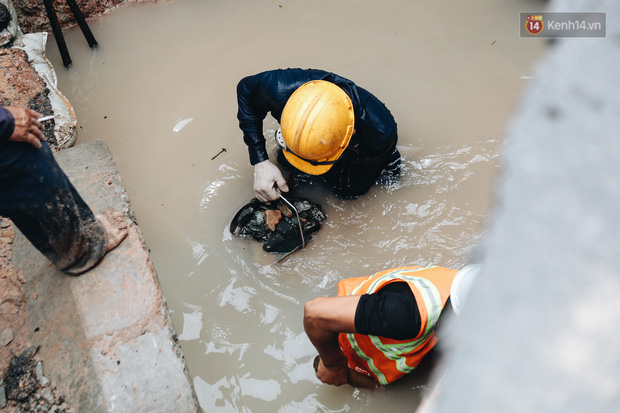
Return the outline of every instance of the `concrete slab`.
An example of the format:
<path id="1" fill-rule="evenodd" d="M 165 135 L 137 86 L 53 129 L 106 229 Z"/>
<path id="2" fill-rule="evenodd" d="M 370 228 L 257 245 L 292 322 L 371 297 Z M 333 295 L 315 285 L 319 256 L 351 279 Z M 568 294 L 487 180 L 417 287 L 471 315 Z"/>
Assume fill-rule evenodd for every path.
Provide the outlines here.
<path id="1" fill-rule="evenodd" d="M 551 11 L 572 11 L 605 12 L 607 17 L 607 37 L 599 39 L 564 38 L 557 41 L 542 62 L 510 126 L 496 209 L 482 248 L 484 269 L 472 291 L 462 317 L 444 329 L 453 333 L 444 343 L 450 348 L 440 391 L 419 412 L 428 413 L 477 412 L 540 413 L 620 412 L 620 300 L 620 222 L 618 213 L 620 202 L 620 116 L 620 3 L 616 0 L 556 0 L 550 4 Z"/>
<path id="2" fill-rule="evenodd" d="M 154 269 L 149 257 L 140 229 L 133 223 L 126 240 L 106 256 L 100 264 L 90 271 L 78 277 L 67 276 L 59 271 L 18 232 L 13 245 L 13 264 L 23 272 L 25 280 L 24 290 L 28 297 L 29 340 L 35 345 L 40 345 L 39 354 L 43 361 L 45 375 L 55 383 L 60 393 L 67 397 L 67 403 L 79 412 L 196 412 L 200 410 Z M 96 214 L 113 207 L 135 220 L 128 198 L 109 151 L 103 141 L 96 141 L 62 151 L 56 155 L 57 160 L 79 192 Z"/>

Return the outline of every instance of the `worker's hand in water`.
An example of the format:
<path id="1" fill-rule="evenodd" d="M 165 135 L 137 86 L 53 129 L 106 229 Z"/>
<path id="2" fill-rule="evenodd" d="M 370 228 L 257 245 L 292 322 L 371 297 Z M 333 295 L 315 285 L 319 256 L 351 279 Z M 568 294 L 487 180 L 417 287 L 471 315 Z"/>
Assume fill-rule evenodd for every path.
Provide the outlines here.
<path id="1" fill-rule="evenodd" d="M 8 110 L 13 117 L 15 126 L 13 133 L 8 140 L 14 142 L 26 142 L 31 144 L 37 148 L 41 148 L 41 141 L 46 140 L 42 132 L 43 126 L 37 119 L 43 116 L 37 112 L 24 107 L 17 107 L 5 106 L 4 108 Z"/>
<path id="2" fill-rule="evenodd" d="M 268 160 L 266 160 L 254 165 L 254 187 L 256 198 L 262 202 L 276 201 L 279 197 L 275 189 L 276 185 L 282 192 L 288 192 L 288 186 L 279 168 Z"/>
<path id="3" fill-rule="evenodd" d="M 336 386 L 347 384 L 348 380 L 348 371 L 349 369 L 347 363 L 346 358 L 343 357 L 343 362 L 332 365 L 328 367 L 324 365 L 323 361 L 320 357 L 319 360 L 318 367 L 316 371 L 316 377 L 324 383 Z"/>

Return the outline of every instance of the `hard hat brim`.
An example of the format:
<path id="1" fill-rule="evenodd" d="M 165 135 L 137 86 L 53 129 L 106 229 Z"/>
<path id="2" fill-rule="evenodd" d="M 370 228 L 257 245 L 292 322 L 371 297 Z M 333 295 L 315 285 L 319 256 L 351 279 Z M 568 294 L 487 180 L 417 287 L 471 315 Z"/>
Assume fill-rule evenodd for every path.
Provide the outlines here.
<path id="1" fill-rule="evenodd" d="M 287 150 L 283 150 L 283 153 L 287 161 L 294 167 L 299 170 L 308 174 L 315 175 L 321 175 L 329 171 L 333 166 L 333 164 L 323 165 L 314 165 L 306 161 Z M 335 160 L 339 159 L 346 148 L 341 148 L 336 154 L 329 159 L 325 160 L 325 162 L 335 161 Z"/>

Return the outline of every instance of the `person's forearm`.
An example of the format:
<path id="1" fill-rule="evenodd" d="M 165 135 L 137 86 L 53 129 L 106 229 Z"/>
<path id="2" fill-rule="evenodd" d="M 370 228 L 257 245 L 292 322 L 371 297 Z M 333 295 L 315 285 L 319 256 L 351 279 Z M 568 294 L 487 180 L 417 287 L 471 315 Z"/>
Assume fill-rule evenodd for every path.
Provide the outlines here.
<path id="1" fill-rule="evenodd" d="M 325 330 L 320 327 L 320 323 L 313 319 L 306 321 L 306 317 L 304 320 L 304 327 L 310 340 L 317 350 L 321 359 L 326 367 L 330 367 L 346 363 L 346 358 L 339 346 L 338 341 L 338 333 Z"/>
<path id="2" fill-rule="evenodd" d="M 265 139 L 263 135 L 263 121 L 266 116 L 268 111 L 266 106 L 264 97 L 260 93 L 256 92 L 261 76 L 257 75 L 255 76 L 249 76 L 241 80 L 237 86 L 237 99 L 238 107 L 237 118 L 239 122 L 239 126 L 243 133 L 243 138 L 249 150 L 250 162 L 253 165 L 268 159 L 267 153 L 265 147 Z"/>
<path id="3" fill-rule="evenodd" d="M 263 123 L 262 118 L 259 120 L 247 118 L 240 118 L 239 122 L 239 126 L 243 133 L 243 139 L 248 148 L 249 156 L 251 165 L 254 165 L 268 159 L 266 147 L 266 141 L 263 135 L 262 130 Z"/>
<path id="4" fill-rule="evenodd" d="M 248 152 L 251 165 L 255 165 L 259 163 L 269 159 L 269 157 L 267 152 L 265 138 L 264 140 L 261 134 L 259 138 L 247 138 L 248 134 L 244 134 L 244 141 L 248 148 Z"/>
<path id="5" fill-rule="evenodd" d="M 354 321 L 356 308 L 359 301 L 359 296 L 348 296 L 346 297 L 320 297 L 306 303 L 304 310 L 304 327 L 310 340 L 316 348 L 323 361 L 324 365 L 328 366 L 342 363 L 345 358 L 338 343 L 338 335 L 341 333 L 355 333 Z"/>
<path id="6" fill-rule="evenodd" d="M 339 345 L 338 338 L 340 333 L 355 333 L 355 315 L 360 296 L 343 296 L 339 297 L 322 297 L 309 301 L 304 308 L 304 328 L 309 338 L 319 353 L 319 357 L 316 360 L 315 370 L 318 378 L 325 383 L 338 386 L 347 383 L 356 387 L 367 388 L 375 388 L 376 384 L 373 379 L 355 371 L 348 367 L 348 361 Z"/>

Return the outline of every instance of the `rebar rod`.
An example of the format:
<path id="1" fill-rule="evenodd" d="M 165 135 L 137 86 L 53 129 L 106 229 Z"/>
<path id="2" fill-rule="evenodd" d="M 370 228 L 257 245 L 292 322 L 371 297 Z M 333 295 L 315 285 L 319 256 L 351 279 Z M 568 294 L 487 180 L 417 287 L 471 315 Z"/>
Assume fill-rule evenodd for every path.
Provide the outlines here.
<path id="1" fill-rule="evenodd" d="M 65 67 L 69 67 L 72 63 L 70 55 L 67 47 L 65 41 L 52 1 L 53 0 L 43 0 L 44 5 L 46 10 L 51 27 L 62 58 L 63 64 Z"/>
<path id="2" fill-rule="evenodd" d="M 81 10 L 75 0 L 66 0 L 73 15 L 80 28 L 90 47 L 92 48 L 97 46 L 97 42 L 92 33 L 87 23 Z"/>

